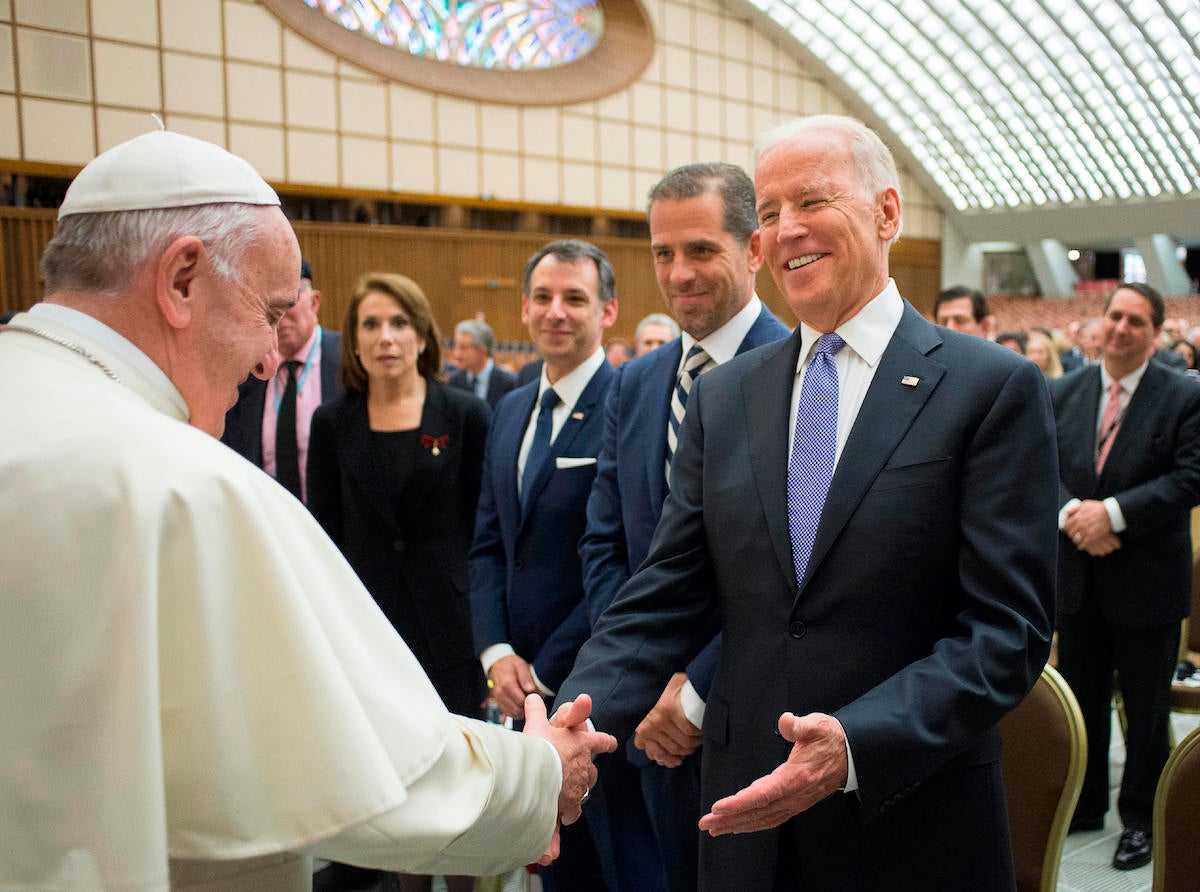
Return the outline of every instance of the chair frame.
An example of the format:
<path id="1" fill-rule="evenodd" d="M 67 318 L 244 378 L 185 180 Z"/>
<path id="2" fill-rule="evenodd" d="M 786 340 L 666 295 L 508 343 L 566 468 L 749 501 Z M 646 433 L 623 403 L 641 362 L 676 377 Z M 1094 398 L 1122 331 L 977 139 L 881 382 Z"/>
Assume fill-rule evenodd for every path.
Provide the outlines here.
<path id="1" fill-rule="evenodd" d="M 1174 747 L 1165 765 L 1156 789 L 1153 813 L 1152 861 L 1153 865 L 1152 887 L 1153 892 L 1161 892 L 1165 889 L 1167 864 L 1166 838 L 1167 834 L 1166 813 L 1171 784 L 1181 765 L 1186 759 L 1198 757 L 1193 751 L 1200 750 L 1200 728 L 1196 728 Z"/>
<path id="2" fill-rule="evenodd" d="M 1042 672 L 1038 683 L 1044 680 L 1057 701 L 1065 718 L 1070 742 L 1066 775 L 1046 840 L 1040 875 L 1040 892 L 1056 892 L 1061 859 L 1071 820 L 1081 791 L 1087 758 L 1087 743 L 1083 718 L 1077 700 L 1065 681 L 1054 667 L 1047 665 Z"/>

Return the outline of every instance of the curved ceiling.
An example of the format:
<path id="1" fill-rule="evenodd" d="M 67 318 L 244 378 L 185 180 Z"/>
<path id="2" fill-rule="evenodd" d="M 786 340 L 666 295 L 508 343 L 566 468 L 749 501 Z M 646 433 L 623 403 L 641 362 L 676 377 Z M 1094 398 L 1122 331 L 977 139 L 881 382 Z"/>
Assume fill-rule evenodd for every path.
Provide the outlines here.
<path id="1" fill-rule="evenodd" d="M 944 196 L 946 205 L 968 216 L 1009 211 L 1153 202 L 1164 198 L 1200 198 L 1200 2 L 1193 0 L 915 0 L 749 0 L 829 69 L 894 136 Z"/>

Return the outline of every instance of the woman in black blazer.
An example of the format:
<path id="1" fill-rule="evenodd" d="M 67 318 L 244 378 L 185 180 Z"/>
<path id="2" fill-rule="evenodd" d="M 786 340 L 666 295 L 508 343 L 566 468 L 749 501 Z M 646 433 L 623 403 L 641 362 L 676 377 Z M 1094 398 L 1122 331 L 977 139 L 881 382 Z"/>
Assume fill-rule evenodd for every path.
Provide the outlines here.
<path id="1" fill-rule="evenodd" d="M 474 523 L 489 417 L 488 405 L 474 395 L 440 383 L 440 336 L 425 295 L 413 281 L 399 274 L 369 273 L 358 279 L 344 322 L 339 379 L 346 395 L 319 408 L 313 416 L 307 458 L 308 507 L 343 553 L 382 610 L 416 656 L 450 711 L 477 717 L 485 694 L 484 679 L 474 652 L 469 611 L 467 555 Z M 471 878 L 447 878 L 451 892 L 472 889 Z M 406 878 L 404 890 L 429 888 L 427 878 Z"/>

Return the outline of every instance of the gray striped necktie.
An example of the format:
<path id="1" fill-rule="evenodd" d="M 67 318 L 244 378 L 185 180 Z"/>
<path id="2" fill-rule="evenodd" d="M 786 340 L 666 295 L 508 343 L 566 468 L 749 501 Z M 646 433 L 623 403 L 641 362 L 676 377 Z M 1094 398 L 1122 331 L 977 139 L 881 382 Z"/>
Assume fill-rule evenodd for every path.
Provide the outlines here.
<path id="1" fill-rule="evenodd" d="M 669 488 L 672 463 L 677 446 L 679 430 L 685 414 L 688 397 L 693 383 L 698 376 L 715 366 L 710 356 L 697 344 L 690 349 L 682 367 L 677 376 L 676 384 L 672 394 L 667 433 L 667 454 L 665 466 L 665 478 Z"/>

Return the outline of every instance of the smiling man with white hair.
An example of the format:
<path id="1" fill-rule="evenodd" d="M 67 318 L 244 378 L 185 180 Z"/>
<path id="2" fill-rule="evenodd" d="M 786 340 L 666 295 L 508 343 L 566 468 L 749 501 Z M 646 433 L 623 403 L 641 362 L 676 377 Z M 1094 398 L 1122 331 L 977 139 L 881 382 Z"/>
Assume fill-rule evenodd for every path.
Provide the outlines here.
<path id="1" fill-rule="evenodd" d="M 595 725 L 628 736 L 680 664 L 707 642 L 719 615 L 723 636 L 704 710 L 699 884 L 701 892 L 794 890 L 1008 890 L 1014 888 L 996 724 L 1034 684 L 1048 654 L 1053 618 L 1056 472 L 1055 435 L 1046 386 L 1036 365 L 992 343 L 934 326 L 904 300 L 889 273 L 889 252 L 902 227 L 899 176 L 885 144 L 859 121 L 815 115 L 765 135 L 754 172 L 762 258 L 799 325 L 790 337 L 734 357 L 693 381 L 675 452 L 669 491 L 646 558 L 603 613 L 557 696 L 564 702 L 585 691 L 595 697 Z"/>
<path id="2" fill-rule="evenodd" d="M 528 729 L 552 745 L 448 714 L 416 662 L 317 523 L 281 486 L 216 440 L 243 378 L 273 376 L 279 361 L 276 323 L 298 300 L 300 249 L 273 191 L 247 163 L 215 146 L 176 134 L 157 131 L 118 145 L 85 167 L 68 191 L 42 262 L 46 300 L 13 320 L 0 343 L 0 380 L 19 383 L 0 392 L 0 525 L 9 537 L 0 559 L 0 626 L 5 632 L 0 687 L 0 888 L 300 890 L 310 886 L 311 853 L 352 863 L 421 872 L 492 873 L 552 854 L 556 813 L 571 821 L 595 775 L 590 755 L 615 743 L 581 727 L 586 708 L 548 723 L 535 702 Z"/>

